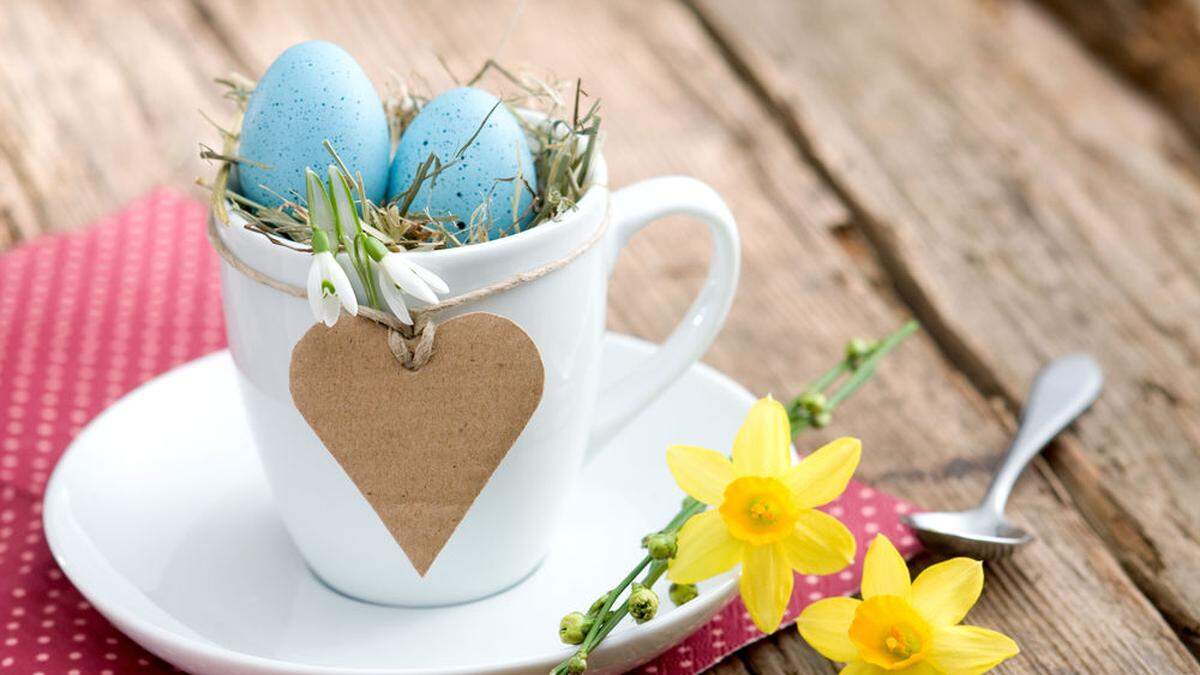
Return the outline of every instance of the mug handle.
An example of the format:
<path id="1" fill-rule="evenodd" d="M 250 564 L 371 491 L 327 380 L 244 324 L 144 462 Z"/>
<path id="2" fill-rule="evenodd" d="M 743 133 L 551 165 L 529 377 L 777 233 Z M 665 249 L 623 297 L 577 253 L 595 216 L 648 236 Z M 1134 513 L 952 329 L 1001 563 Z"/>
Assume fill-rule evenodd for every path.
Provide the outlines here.
<path id="1" fill-rule="evenodd" d="M 711 187 L 696 179 L 682 176 L 663 176 L 642 181 L 614 192 L 611 197 L 609 233 L 609 271 L 610 275 L 622 249 L 636 233 L 651 222 L 670 215 L 690 216 L 706 224 L 711 235 L 712 251 L 707 277 L 699 293 L 682 319 L 665 342 L 622 377 L 600 391 L 596 420 L 589 441 L 588 457 L 593 456 L 631 418 L 642 410 L 699 359 L 712 343 L 728 314 L 738 282 L 740 267 L 740 242 L 735 220 L 727 205 Z"/>

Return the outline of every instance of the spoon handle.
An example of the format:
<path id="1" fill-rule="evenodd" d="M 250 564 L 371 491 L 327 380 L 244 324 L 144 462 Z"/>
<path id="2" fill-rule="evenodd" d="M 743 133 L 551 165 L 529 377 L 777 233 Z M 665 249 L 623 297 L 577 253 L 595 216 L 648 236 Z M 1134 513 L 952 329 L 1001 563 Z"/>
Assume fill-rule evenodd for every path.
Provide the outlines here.
<path id="1" fill-rule="evenodd" d="M 1032 386 L 1022 413 L 1018 430 L 981 505 L 999 515 L 1003 514 L 1005 504 L 1021 472 L 1043 447 L 1091 405 L 1102 389 L 1103 377 L 1100 367 L 1089 355 L 1075 354 L 1054 360 L 1039 372 Z"/>

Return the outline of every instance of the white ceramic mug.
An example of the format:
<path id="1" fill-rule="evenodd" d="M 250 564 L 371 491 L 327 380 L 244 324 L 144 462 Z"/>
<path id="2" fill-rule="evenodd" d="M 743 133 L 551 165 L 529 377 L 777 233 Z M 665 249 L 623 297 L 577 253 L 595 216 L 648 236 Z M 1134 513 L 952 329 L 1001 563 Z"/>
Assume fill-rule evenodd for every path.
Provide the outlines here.
<path id="1" fill-rule="evenodd" d="M 425 575 L 420 577 L 377 515 L 297 411 L 288 392 L 291 349 L 314 322 L 307 301 L 272 290 L 222 263 L 221 279 L 228 338 L 260 457 L 285 526 L 312 570 L 329 585 L 347 595 L 372 602 L 415 606 L 448 604 L 479 598 L 509 587 L 527 576 L 547 553 L 563 507 L 589 447 L 594 449 L 667 387 L 708 348 L 723 322 L 735 293 L 740 261 L 739 240 L 733 216 L 718 195 L 706 185 L 687 177 L 656 177 L 609 194 L 605 162 L 599 157 L 593 167 L 593 184 L 575 209 L 560 218 L 510 237 L 464 247 L 409 254 L 447 282 L 454 296 L 559 259 L 586 242 L 608 218 L 608 231 L 600 242 L 564 268 L 535 281 L 439 315 L 438 321 L 471 311 L 487 311 L 510 318 L 534 340 L 544 362 L 545 382 L 542 400 L 527 425 Z M 620 249 L 646 224 L 671 213 L 692 216 L 706 223 L 712 235 L 712 254 L 707 281 L 681 322 L 661 348 L 621 380 L 600 393 L 601 345 L 605 322 L 607 283 Z M 254 270 L 303 288 L 311 257 L 279 246 L 236 224 L 217 227 L 226 246 Z"/>

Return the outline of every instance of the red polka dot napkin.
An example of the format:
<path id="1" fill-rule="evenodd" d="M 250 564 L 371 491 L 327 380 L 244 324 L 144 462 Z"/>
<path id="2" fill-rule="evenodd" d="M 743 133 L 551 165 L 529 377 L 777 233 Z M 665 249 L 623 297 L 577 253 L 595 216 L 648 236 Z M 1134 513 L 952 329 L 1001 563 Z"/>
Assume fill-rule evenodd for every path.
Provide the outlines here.
<path id="1" fill-rule="evenodd" d="M 123 636 L 90 606 L 55 565 L 41 532 L 41 498 L 52 466 L 83 425 L 122 395 L 153 376 L 225 346 L 216 259 L 204 237 L 205 205 L 166 189 L 154 192 L 81 232 L 41 238 L 0 255 L 0 673 L 99 674 L 167 672 L 173 669 Z M 691 675 L 761 636 L 737 599 L 692 636 L 641 668 L 638 672 Z M 897 519 L 910 505 L 857 483 L 826 510 L 843 519 L 859 538 L 860 551 L 877 531 L 887 533 L 905 554 L 915 553 L 919 545 Z M 786 619 L 789 625 L 802 607 L 819 598 L 855 591 L 861 571 L 859 563 L 840 574 L 824 578 L 799 576 Z"/>

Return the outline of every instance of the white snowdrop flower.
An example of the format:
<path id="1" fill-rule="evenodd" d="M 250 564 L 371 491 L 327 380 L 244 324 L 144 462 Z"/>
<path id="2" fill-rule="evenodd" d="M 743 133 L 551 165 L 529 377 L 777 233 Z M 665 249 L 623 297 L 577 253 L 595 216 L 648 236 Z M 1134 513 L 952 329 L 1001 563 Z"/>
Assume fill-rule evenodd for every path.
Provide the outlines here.
<path id="1" fill-rule="evenodd" d="M 340 314 L 340 309 L 344 308 L 349 315 L 356 316 L 358 312 L 358 305 L 351 282 L 343 269 L 338 263 L 330 249 L 328 239 L 323 229 L 313 228 L 312 236 L 313 258 L 307 280 L 307 296 L 315 319 L 330 327 L 335 324 Z"/>
<path id="2" fill-rule="evenodd" d="M 433 272 L 413 262 L 412 257 L 403 252 L 391 252 L 382 243 L 369 236 L 366 241 L 367 252 L 377 265 L 377 279 L 384 300 L 395 316 L 404 323 L 411 325 L 412 320 L 404 298 L 405 293 L 426 303 L 432 304 L 438 302 L 438 294 L 445 294 L 449 292 L 447 284 Z"/>

